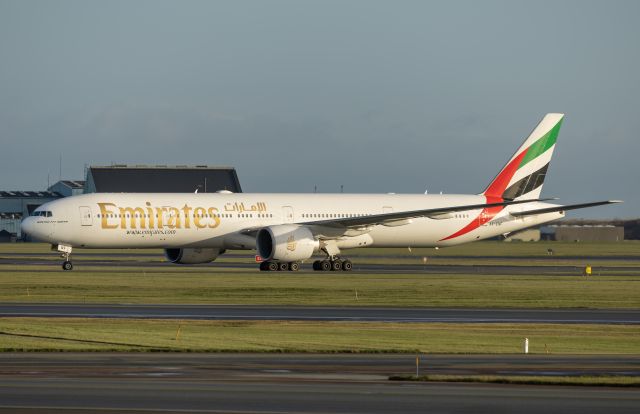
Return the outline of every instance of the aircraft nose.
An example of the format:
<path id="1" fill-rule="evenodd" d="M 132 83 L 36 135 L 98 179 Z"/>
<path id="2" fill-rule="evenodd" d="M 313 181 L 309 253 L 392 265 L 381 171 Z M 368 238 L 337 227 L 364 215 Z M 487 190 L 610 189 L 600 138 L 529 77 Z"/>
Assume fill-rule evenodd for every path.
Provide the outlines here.
<path id="1" fill-rule="evenodd" d="M 38 234 L 35 223 L 36 219 L 35 217 L 28 217 L 22 221 L 21 226 L 21 230 L 22 236 L 24 239 L 25 235 L 26 235 L 33 238 L 37 238 Z"/>
<path id="2" fill-rule="evenodd" d="M 27 235 L 31 235 L 33 234 L 34 226 L 33 217 L 26 217 L 21 223 L 21 232 L 23 236 Z"/>

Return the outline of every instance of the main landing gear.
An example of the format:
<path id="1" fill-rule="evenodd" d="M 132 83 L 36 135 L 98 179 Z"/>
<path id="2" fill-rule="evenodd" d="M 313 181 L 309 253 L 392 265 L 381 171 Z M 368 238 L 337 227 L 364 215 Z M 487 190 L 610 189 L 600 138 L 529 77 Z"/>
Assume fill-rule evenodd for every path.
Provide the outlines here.
<path id="1" fill-rule="evenodd" d="M 333 259 L 317 260 L 313 262 L 313 270 L 318 271 L 352 271 L 353 265 L 351 261 L 347 259 L 343 259 L 335 256 Z M 300 262 L 265 261 L 260 263 L 259 267 L 261 271 L 298 271 L 300 268 Z"/>
<path id="2" fill-rule="evenodd" d="M 71 261 L 72 246 L 64 245 L 61 244 L 56 246 L 52 246 L 52 250 L 54 248 L 59 252 L 61 253 L 61 257 L 64 258 L 64 262 L 62 264 L 62 269 L 66 271 L 69 271 L 73 269 L 73 265 Z"/>
<path id="3" fill-rule="evenodd" d="M 260 263 L 260 271 L 298 271 L 300 268 L 300 262 L 291 262 L 269 261 L 265 261 Z"/>
<path id="4" fill-rule="evenodd" d="M 351 271 L 353 267 L 352 262 L 348 259 L 342 259 L 338 257 L 334 257 L 333 259 L 316 260 L 313 264 L 313 269 L 316 271 Z"/>
<path id="5" fill-rule="evenodd" d="M 352 262 L 348 259 L 343 258 L 339 256 L 340 251 L 334 241 L 327 241 L 321 247 L 321 251 L 326 254 L 326 258 L 323 260 L 316 260 L 313 264 L 313 269 L 316 271 L 351 271 L 353 267 Z"/>

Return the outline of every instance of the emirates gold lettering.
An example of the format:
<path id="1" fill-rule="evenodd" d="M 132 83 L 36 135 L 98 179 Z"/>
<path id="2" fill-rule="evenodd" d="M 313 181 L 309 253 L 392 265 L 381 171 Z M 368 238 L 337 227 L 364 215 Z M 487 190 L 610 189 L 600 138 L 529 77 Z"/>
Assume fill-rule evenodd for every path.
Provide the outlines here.
<path id="1" fill-rule="evenodd" d="M 101 229 L 167 229 L 216 228 L 221 224 L 221 220 L 218 207 L 203 207 L 199 206 L 193 207 L 187 204 L 180 208 L 174 207 L 154 207 L 148 200 L 143 207 L 131 206 L 119 206 L 113 203 L 97 203 L 100 211 Z M 259 203 L 261 211 L 266 211 L 265 203 Z"/>
<path id="2" fill-rule="evenodd" d="M 116 207 L 116 205 L 112 203 L 97 203 L 100 209 L 101 219 L 101 224 L 103 229 L 114 229 L 118 228 L 118 224 L 108 224 L 108 217 L 112 217 L 115 212 L 107 207 Z"/>
<path id="3" fill-rule="evenodd" d="M 202 223 L 201 222 L 201 221 L 206 213 L 205 209 L 201 207 L 197 207 L 193 210 L 194 212 L 194 223 L 195 227 L 200 228 L 198 229 L 207 227 L 207 225 Z"/>

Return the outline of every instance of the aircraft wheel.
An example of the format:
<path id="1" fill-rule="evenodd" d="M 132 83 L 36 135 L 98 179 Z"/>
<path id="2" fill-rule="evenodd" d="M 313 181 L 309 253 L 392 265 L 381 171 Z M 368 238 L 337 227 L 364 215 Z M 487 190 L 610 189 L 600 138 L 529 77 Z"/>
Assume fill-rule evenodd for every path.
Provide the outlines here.
<path id="1" fill-rule="evenodd" d="M 331 262 L 328 260 L 322 260 L 320 263 L 320 270 L 323 271 L 327 271 L 331 270 Z"/>
<path id="2" fill-rule="evenodd" d="M 298 271 L 300 267 L 300 264 L 297 262 L 290 262 L 289 265 L 289 270 L 292 271 Z"/>
<path id="3" fill-rule="evenodd" d="M 285 271 L 289 270 L 289 264 L 286 262 L 278 262 L 278 270 L 281 271 Z"/>
<path id="4" fill-rule="evenodd" d="M 69 271 L 73 269 L 73 266 L 71 261 L 64 261 L 62 265 L 62 269 L 66 271 Z"/>
<path id="5" fill-rule="evenodd" d="M 342 264 L 342 270 L 345 271 L 351 271 L 353 267 L 353 265 L 351 261 L 347 259 L 348 260 L 344 260 Z"/>
<path id="6" fill-rule="evenodd" d="M 313 270 L 316 271 L 321 270 L 321 264 L 320 266 L 321 261 L 319 260 L 317 260 L 313 262 Z"/>
<path id="7" fill-rule="evenodd" d="M 269 261 L 267 267 L 266 265 L 267 270 L 272 271 L 276 271 L 280 268 L 279 267 L 277 262 Z"/>
<path id="8" fill-rule="evenodd" d="M 260 262 L 259 267 L 260 271 L 268 271 L 268 262 L 264 261 L 262 262 Z"/>
<path id="9" fill-rule="evenodd" d="M 342 261 L 338 259 L 331 261 L 331 270 L 334 271 L 340 271 L 342 268 Z"/>

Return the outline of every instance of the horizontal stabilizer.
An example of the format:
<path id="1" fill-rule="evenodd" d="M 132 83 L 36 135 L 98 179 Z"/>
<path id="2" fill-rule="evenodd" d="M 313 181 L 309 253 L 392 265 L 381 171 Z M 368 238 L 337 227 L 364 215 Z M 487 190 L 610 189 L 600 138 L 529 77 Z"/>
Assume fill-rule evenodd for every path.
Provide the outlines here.
<path id="1" fill-rule="evenodd" d="M 509 214 L 516 217 L 534 215 L 542 214 L 561 211 L 571 210 L 591 207 L 610 204 L 621 203 L 621 200 L 609 200 L 605 201 L 602 201 L 587 203 L 570 205 L 558 206 L 547 208 L 526 211 L 518 212 L 513 212 Z"/>

